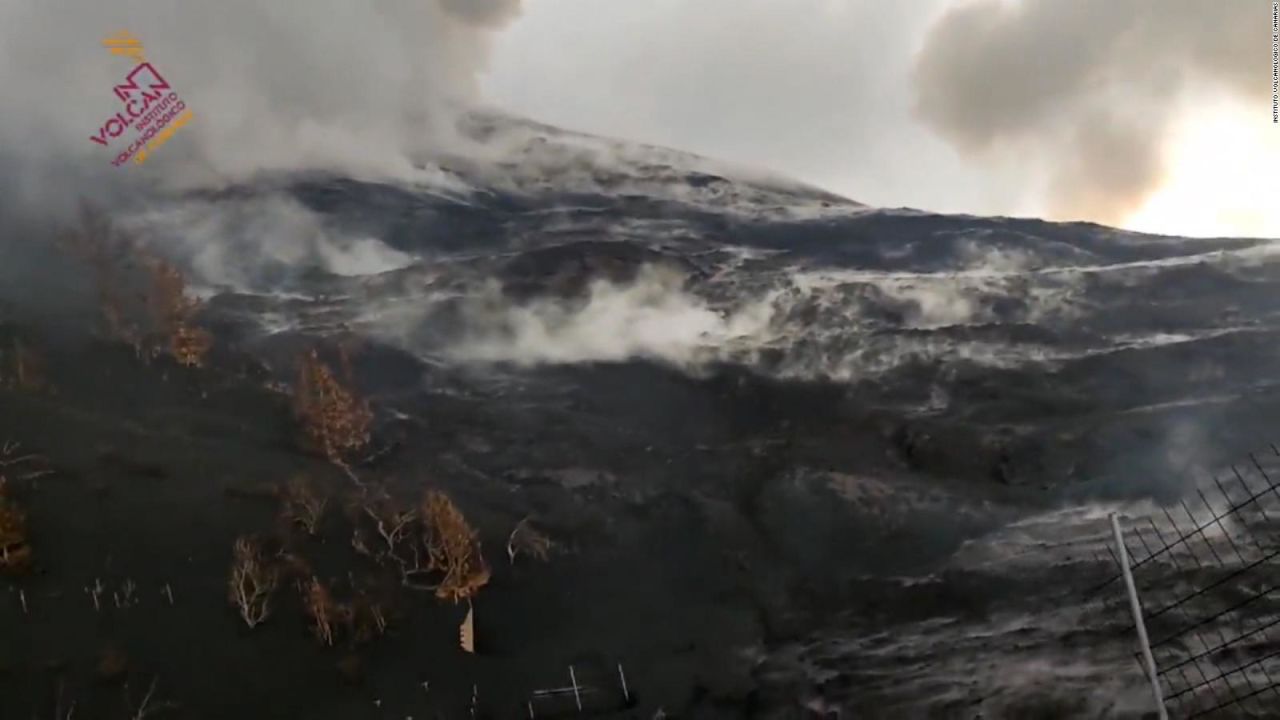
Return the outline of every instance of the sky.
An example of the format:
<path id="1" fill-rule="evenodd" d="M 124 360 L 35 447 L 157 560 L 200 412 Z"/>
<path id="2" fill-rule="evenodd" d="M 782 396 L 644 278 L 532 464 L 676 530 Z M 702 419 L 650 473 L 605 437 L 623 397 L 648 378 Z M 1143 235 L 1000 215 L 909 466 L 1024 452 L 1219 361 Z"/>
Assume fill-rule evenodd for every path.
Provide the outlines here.
<path id="1" fill-rule="evenodd" d="M 227 183 L 279 169 L 338 168 L 350 174 L 414 179 L 425 172 L 416 158 L 466 143 L 454 133 L 457 109 L 488 102 L 563 127 L 663 145 L 787 174 L 871 205 L 963 213 L 1079 219 L 1168 234 L 1280 236 L 1280 203 L 1273 202 L 1280 155 L 1280 125 L 1272 124 L 1271 0 L 481 0 L 221 0 L 204 4 L 162 0 L 0 0 L 0 83 L 14 99 L 0 115 L 0 205 L 63 213 L 83 196 L 107 205 L 144 187 Z M 138 37 L 195 117 L 147 166 L 120 171 L 109 164 L 116 151 L 89 140 L 120 107 L 110 88 L 131 65 L 102 48 L 103 37 L 124 30 Z"/>
<path id="2" fill-rule="evenodd" d="M 1020 215 L 1089 220 L 1138 230 L 1187 235 L 1280 236 L 1280 128 L 1271 118 L 1271 4 L 1270 0 L 646 0 L 640 3 L 587 0 L 524 0 L 518 15 L 496 35 L 481 87 L 487 101 L 559 126 L 664 145 L 782 172 L 872 205 L 991 215 Z"/>

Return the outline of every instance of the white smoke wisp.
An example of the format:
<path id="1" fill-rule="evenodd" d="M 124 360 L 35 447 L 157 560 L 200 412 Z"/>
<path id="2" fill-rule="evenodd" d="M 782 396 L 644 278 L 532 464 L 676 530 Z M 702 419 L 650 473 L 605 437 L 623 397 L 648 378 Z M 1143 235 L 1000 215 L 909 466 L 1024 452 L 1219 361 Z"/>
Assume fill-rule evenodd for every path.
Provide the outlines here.
<path id="1" fill-rule="evenodd" d="M 264 170 L 338 169 L 353 175 L 409 175 L 413 154 L 448 141 L 455 111 L 477 101 L 476 77 L 485 67 L 490 34 L 518 13 L 520 0 L 380 0 L 368 4 L 333 0 L 221 0 L 215 3 L 163 3 L 152 0 L 48 1 L 0 0 L 0 79 L 10 98 L 0 124 L 0 181 L 32 202 L 82 194 L 99 197 L 104 187 L 233 182 Z M 132 60 L 111 55 L 101 43 L 106 36 L 125 30 L 142 41 L 146 55 L 193 112 L 195 117 L 143 166 L 111 167 L 112 150 L 89 140 L 120 106 L 112 91 L 132 67 Z"/>
<path id="2" fill-rule="evenodd" d="M 149 245 L 162 246 L 166 254 L 182 258 L 190 269 L 190 279 L 200 286 L 252 293 L 268 293 L 279 290 L 282 279 L 314 269 L 341 276 L 369 276 L 404 268 L 416 262 L 413 257 L 387 245 L 376 238 L 344 232 L 327 226 L 321 217 L 291 197 L 269 192 L 236 204 L 196 201 L 156 207 L 142 213 L 122 218 L 121 227 Z"/>
<path id="3" fill-rule="evenodd" d="M 666 267 L 645 265 L 630 282 L 594 281 L 583 299 L 540 298 L 523 304 L 512 301 L 495 282 L 468 295 L 461 305 L 461 335 L 442 352 L 449 361 L 459 363 L 509 363 L 522 366 L 650 359 L 669 363 L 691 373 L 702 373 L 715 363 L 743 363 L 785 377 L 857 380 L 878 376 L 909 362 L 967 362 L 1000 367 L 1049 360 L 1039 346 L 1018 347 L 911 332 L 995 321 L 985 303 L 999 290 L 980 277 L 979 284 L 943 275 L 902 280 L 873 273 L 844 278 L 841 273 L 792 270 L 782 273 L 770 287 L 729 291 L 737 300 L 730 303 L 717 302 L 690 291 L 686 275 Z M 388 336 L 403 338 L 416 319 L 398 314 L 381 329 Z M 1031 306 L 1028 315 L 1049 310 Z M 888 308 L 898 320 L 881 317 Z M 875 291 L 874 299 L 865 299 L 868 289 Z"/>
<path id="4" fill-rule="evenodd" d="M 771 298 L 757 300 L 730 312 L 713 309 L 704 300 L 682 290 L 683 275 L 647 265 L 632 283 L 619 284 L 603 281 L 594 282 L 585 301 L 540 300 L 521 306 L 508 304 L 494 287 L 484 301 L 469 305 L 467 321 L 470 333 L 447 351 L 452 360 L 472 362 L 506 362 L 525 366 L 550 363 L 621 361 L 634 358 L 656 359 L 689 368 L 719 356 L 736 343 L 764 335 L 774 314 Z"/>

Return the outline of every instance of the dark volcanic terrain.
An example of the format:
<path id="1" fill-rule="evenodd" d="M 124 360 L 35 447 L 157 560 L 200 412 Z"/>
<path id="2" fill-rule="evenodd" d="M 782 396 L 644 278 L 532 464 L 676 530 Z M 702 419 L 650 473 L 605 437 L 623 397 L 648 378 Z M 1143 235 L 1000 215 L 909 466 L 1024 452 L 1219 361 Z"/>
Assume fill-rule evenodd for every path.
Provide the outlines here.
<path id="1" fill-rule="evenodd" d="M 530 701 L 536 690 L 569 686 L 572 665 L 589 712 L 606 716 L 940 718 L 1142 717 L 1142 677 L 1114 629 L 1124 616 L 1092 616 L 1073 598 L 1110 571 L 1091 554 L 1106 541 L 1105 511 L 1147 498 L 1177 498 L 1187 466 L 1212 466 L 1274 439 L 1280 299 L 1276 241 L 1153 237 L 1089 225 L 874 209 L 784 180 L 756 176 L 678 153 L 582 136 L 495 115 L 473 115 L 464 130 L 490 152 L 423 157 L 421 178 L 379 182 L 316 174 L 265 177 L 247 185 L 155 195 L 113 211 L 100 227 L 69 217 L 63 227 L 9 227 L 0 241 L 0 443 L 11 443 L 0 464 L 7 502 L 23 511 L 32 564 L 0 586 L 0 718 L 102 719 L 131 718 L 155 681 L 150 707 L 180 718 L 503 718 L 576 716 L 572 696 Z M 457 639 L 468 606 L 387 581 L 387 564 L 355 551 L 351 539 L 374 492 L 412 510 L 428 488 L 446 492 L 477 531 L 492 578 L 473 598 L 476 654 L 463 653 Z M 215 346 L 199 368 L 139 355 L 104 325 L 98 274 L 57 243 L 67 230 L 105 243 L 118 236 L 178 267 Z M 245 534 L 308 563 L 309 574 L 333 588 L 364 588 L 386 611 L 385 633 L 322 645 L 312 635 L 293 576 L 285 573 L 266 622 L 250 630 L 227 600 L 233 544 Z M 355 481 L 308 443 L 295 409 L 299 363 L 312 348 L 373 408 L 371 442 L 350 459 Z M 280 486 L 301 472 L 330 500 L 314 536 L 280 521 Z M 508 536 L 525 517 L 555 544 L 546 561 L 507 554 Z M 152 291 L 125 283 L 129 297 Z"/>

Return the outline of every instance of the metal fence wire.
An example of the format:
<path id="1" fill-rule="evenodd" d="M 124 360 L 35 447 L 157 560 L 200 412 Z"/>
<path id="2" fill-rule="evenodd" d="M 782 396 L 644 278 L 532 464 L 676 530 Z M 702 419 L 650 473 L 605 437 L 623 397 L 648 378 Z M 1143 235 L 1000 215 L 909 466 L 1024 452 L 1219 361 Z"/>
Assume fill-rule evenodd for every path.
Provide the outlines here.
<path id="1" fill-rule="evenodd" d="M 1180 500 L 1145 517 L 1119 517 L 1121 532 L 1154 663 L 1156 679 L 1170 718 L 1280 718 L 1280 449 L 1274 445 L 1203 479 Z M 1109 548 L 1117 572 L 1087 592 L 1108 613 L 1130 613 L 1119 545 Z M 1117 631 L 1137 638 L 1137 626 L 1131 619 Z M 1145 673 L 1146 665 L 1140 648 L 1134 655 Z"/>

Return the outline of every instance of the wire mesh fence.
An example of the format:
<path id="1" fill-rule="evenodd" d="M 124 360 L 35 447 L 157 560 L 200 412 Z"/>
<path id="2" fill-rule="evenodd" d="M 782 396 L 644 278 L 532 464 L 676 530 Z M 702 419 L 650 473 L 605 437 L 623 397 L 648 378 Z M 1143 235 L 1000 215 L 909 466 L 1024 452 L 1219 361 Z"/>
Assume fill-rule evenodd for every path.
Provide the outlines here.
<path id="1" fill-rule="evenodd" d="M 635 703 L 622 663 L 616 663 L 616 674 L 609 668 L 596 668 L 594 673 L 583 674 L 571 664 L 568 668 L 567 677 L 569 683 L 562 686 L 539 689 L 532 692 L 526 703 L 527 717 L 531 720 L 574 716 L 608 714 L 633 707 Z"/>
<path id="2" fill-rule="evenodd" d="M 1170 718 L 1280 718 L 1280 449 L 1273 445 L 1197 482 L 1180 500 L 1145 517 L 1121 517 L 1121 531 L 1154 662 L 1156 678 Z M 1109 549 L 1117 572 L 1088 591 L 1107 613 L 1130 613 L 1118 546 Z M 1135 622 L 1122 623 L 1119 631 L 1137 637 Z M 1133 654 L 1142 667 L 1141 650 Z"/>

